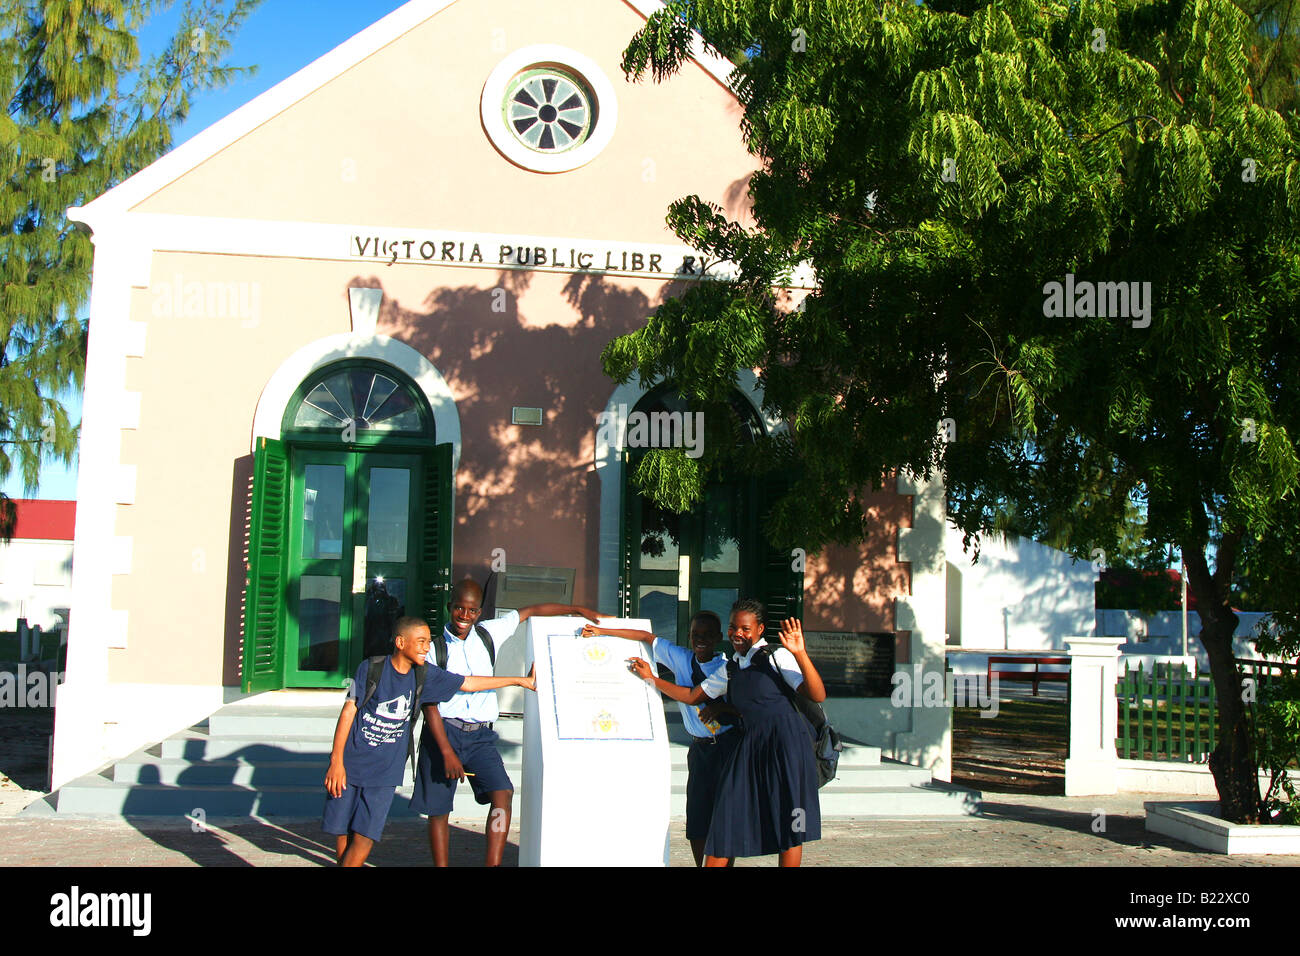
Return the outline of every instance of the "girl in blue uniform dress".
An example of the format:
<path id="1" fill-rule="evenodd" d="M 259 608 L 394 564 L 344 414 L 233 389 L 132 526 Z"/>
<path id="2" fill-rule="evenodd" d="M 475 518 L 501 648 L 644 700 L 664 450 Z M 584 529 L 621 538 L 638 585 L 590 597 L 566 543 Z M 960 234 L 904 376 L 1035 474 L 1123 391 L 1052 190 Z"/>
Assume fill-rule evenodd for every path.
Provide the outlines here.
<path id="1" fill-rule="evenodd" d="M 733 664 L 690 689 L 658 679 L 643 660 L 633 658 L 632 669 L 670 698 L 693 705 L 727 694 L 728 708 L 736 710 L 743 722 L 743 736 L 722 773 L 705 849 L 707 866 L 728 866 L 734 857 L 778 854 L 780 866 L 799 866 L 804 842 L 820 839 L 820 815 L 812 734 L 807 721 L 795 708 L 778 681 L 811 700 L 821 702 L 826 696 L 822 681 L 807 654 L 800 622 L 788 618 L 781 626 L 780 647 L 773 648 L 762 639 L 764 607 L 755 600 L 737 601 L 731 612 L 729 636 L 734 651 Z"/>

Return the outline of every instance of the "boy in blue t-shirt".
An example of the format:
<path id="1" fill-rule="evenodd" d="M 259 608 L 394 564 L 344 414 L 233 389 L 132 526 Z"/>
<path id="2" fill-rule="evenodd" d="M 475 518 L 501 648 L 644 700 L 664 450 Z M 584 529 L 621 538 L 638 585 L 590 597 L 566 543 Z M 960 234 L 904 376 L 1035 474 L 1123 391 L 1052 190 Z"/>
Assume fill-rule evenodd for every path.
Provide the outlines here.
<path id="1" fill-rule="evenodd" d="M 697 866 L 703 865 L 704 849 L 722 770 L 740 737 L 740 731 L 724 722 L 727 715 L 737 713 L 731 706 L 719 700 L 699 707 L 679 703 L 684 728 L 693 738 L 687 756 L 688 766 L 686 832 Z M 676 685 L 692 688 L 720 671 L 725 677 L 726 657 L 715 650 L 722 639 L 721 621 L 717 614 L 702 609 L 690 621 L 689 647 L 681 647 L 641 630 L 615 629 L 590 625 L 583 627 L 583 637 L 590 637 L 602 634 L 651 644 L 655 662 L 671 669 Z"/>
<path id="2" fill-rule="evenodd" d="M 374 694 L 364 701 L 358 719 L 358 697 L 365 694 L 370 661 L 362 661 L 345 700 L 336 728 L 325 786 L 328 794 L 324 810 L 323 829 L 336 837 L 336 850 L 339 866 L 362 866 L 374 844 L 380 840 L 396 788 L 401 784 L 415 713 L 416 668 L 422 666 L 431 641 L 429 626 L 420 618 L 402 617 L 395 623 L 395 652 L 387 659 Z M 532 677 L 464 677 L 427 664 L 421 699 L 425 704 L 448 701 L 459 691 L 487 690 L 508 686 L 534 688 Z"/>

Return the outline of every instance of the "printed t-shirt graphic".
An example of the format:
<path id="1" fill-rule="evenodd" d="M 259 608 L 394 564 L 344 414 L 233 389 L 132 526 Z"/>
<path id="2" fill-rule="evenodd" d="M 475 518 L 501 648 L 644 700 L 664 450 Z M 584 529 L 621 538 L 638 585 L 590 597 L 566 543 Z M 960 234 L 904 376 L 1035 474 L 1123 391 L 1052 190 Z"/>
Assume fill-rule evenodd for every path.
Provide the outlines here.
<path id="1" fill-rule="evenodd" d="M 415 685 L 414 669 L 403 675 L 397 672 L 389 659 L 385 659 L 376 693 L 358 713 L 353 723 L 345 752 L 345 762 L 349 786 L 401 786 L 407 751 L 407 736 L 410 732 Z M 449 700 L 459 689 L 465 678 L 427 664 L 421 704 L 431 704 Z M 355 702 L 366 686 L 369 663 L 368 659 L 361 662 L 347 697 Z"/>

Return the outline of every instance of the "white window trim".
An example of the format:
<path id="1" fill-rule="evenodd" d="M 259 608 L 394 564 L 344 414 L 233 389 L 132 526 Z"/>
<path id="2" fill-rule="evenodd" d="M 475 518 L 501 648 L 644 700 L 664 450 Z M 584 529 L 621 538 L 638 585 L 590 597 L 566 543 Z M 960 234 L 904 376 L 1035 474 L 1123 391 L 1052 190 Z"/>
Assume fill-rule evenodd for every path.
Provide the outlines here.
<path id="1" fill-rule="evenodd" d="M 522 48 L 508 55 L 493 69 L 483 88 L 480 105 L 482 124 L 495 148 L 516 165 L 535 172 L 554 173 L 571 171 L 591 162 L 611 141 L 618 122 L 618 104 L 614 88 L 605 73 L 592 59 L 572 49 L 554 44 L 539 44 Z M 521 70 L 553 63 L 586 82 L 595 104 L 596 120 L 588 140 L 576 148 L 558 153 L 544 153 L 531 150 L 517 139 L 507 126 L 503 114 L 503 99 L 510 82 Z"/>

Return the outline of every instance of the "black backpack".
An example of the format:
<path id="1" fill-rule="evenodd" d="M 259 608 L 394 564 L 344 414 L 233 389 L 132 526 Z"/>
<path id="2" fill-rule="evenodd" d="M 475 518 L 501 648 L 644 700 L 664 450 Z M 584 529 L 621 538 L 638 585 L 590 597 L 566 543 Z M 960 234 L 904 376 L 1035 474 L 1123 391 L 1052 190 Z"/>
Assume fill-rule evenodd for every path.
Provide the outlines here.
<path id="1" fill-rule="evenodd" d="M 835 778 L 840 754 L 843 746 L 841 737 L 830 724 L 821 705 L 790 688 L 772 658 L 778 646 L 768 644 L 758 649 L 754 656 L 754 660 L 761 658 L 775 677 L 777 685 L 793 706 L 810 724 L 814 734 L 813 749 L 816 763 L 819 789 Z M 732 679 L 739 668 L 738 662 L 730 660 L 727 665 L 728 680 Z"/>
<path id="2" fill-rule="evenodd" d="M 413 773 L 415 769 L 415 746 L 416 724 L 420 717 L 420 704 L 427 668 L 423 665 L 414 665 L 416 683 L 411 713 L 411 726 L 408 738 L 408 759 L 412 762 Z M 389 656 L 381 655 L 368 658 L 368 663 L 365 692 L 357 705 L 358 713 L 364 706 L 376 693 L 385 662 L 389 660 Z"/>
<path id="3" fill-rule="evenodd" d="M 448 650 L 445 631 L 440 631 L 437 637 L 431 641 L 435 654 L 435 664 L 445 670 L 448 658 Z M 475 624 L 474 629 L 487 650 L 493 669 L 495 669 L 495 646 L 491 635 L 482 624 Z"/>

